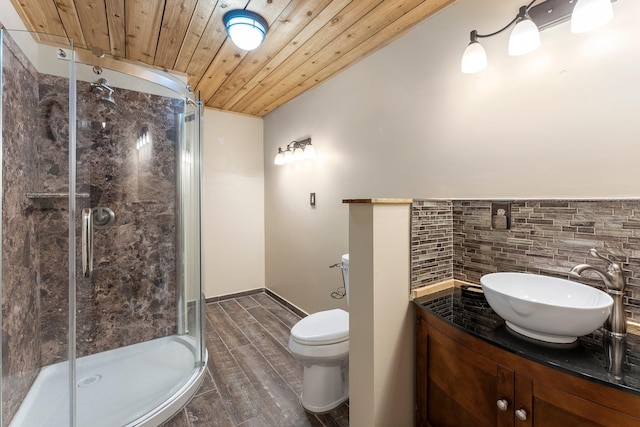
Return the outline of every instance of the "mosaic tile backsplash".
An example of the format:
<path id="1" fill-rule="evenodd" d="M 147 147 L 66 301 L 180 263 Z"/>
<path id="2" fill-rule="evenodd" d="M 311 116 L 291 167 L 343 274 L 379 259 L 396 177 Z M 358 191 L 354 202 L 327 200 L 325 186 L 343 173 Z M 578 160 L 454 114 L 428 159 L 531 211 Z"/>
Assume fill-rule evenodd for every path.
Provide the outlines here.
<path id="1" fill-rule="evenodd" d="M 414 288 L 441 281 L 452 277 L 453 271 L 453 265 L 451 261 L 453 256 L 453 214 L 451 201 L 423 200 L 415 200 L 412 206 L 411 239 L 411 287 Z"/>
<path id="2" fill-rule="evenodd" d="M 449 260 L 439 259 L 442 264 L 450 262 L 452 266 L 452 276 L 444 277 L 478 283 L 483 274 L 501 271 L 514 271 L 534 273 L 579 281 L 603 289 L 603 283 L 590 272 L 578 280 L 567 274 L 578 263 L 588 263 L 602 268 L 606 267 L 606 263 L 590 255 L 589 248 L 595 248 L 602 254 L 624 264 L 627 282 L 625 294 L 625 307 L 629 320 L 640 322 L 640 200 L 501 200 L 496 202 L 511 204 L 510 230 L 497 230 L 492 228 L 492 201 L 482 200 L 453 200 L 451 204 L 451 213 L 442 212 L 442 218 L 452 217 L 453 243 L 453 254 Z M 420 248 L 428 244 L 428 240 L 421 241 L 416 233 L 424 227 L 433 226 L 434 218 L 419 213 L 426 201 L 416 201 L 413 206 L 412 221 L 412 288 L 440 281 L 442 277 L 425 278 L 419 267 L 435 261 L 437 256 Z"/>

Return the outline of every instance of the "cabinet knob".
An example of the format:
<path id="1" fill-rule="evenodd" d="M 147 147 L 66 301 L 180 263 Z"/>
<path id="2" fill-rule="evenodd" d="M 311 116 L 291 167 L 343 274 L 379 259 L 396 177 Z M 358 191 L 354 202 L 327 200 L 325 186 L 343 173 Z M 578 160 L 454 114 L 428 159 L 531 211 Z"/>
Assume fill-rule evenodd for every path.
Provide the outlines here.
<path id="1" fill-rule="evenodd" d="M 519 409 L 515 411 L 515 416 L 521 421 L 526 421 L 527 419 L 527 412 L 523 409 Z"/>
<path id="2" fill-rule="evenodd" d="M 497 407 L 502 411 L 507 411 L 509 405 L 507 400 L 505 399 L 501 399 L 497 401 Z"/>

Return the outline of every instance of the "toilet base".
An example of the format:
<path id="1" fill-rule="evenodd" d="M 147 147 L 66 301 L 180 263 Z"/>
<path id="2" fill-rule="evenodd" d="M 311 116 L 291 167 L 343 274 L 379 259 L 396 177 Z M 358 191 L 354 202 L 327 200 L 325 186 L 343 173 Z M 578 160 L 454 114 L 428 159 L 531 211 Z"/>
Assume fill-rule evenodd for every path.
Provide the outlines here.
<path id="1" fill-rule="evenodd" d="M 341 399 L 330 404 L 326 405 L 322 407 L 309 407 L 305 404 L 304 400 L 304 392 L 300 397 L 300 401 L 301 405 L 307 412 L 320 415 L 325 414 L 331 411 L 339 406 L 343 403 L 348 400 L 349 397 L 348 394 L 344 395 Z"/>
<path id="2" fill-rule="evenodd" d="M 300 397 L 301 404 L 306 411 L 318 414 L 326 413 L 332 410 L 347 400 L 349 396 L 348 363 L 348 358 L 340 362 L 331 365 L 325 364 L 305 364 L 303 375 L 303 391 Z"/>

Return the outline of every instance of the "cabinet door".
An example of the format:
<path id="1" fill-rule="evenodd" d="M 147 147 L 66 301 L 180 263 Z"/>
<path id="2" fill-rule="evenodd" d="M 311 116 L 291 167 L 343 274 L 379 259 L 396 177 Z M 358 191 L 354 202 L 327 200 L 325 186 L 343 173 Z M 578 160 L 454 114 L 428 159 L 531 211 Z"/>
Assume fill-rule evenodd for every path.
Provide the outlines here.
<path id="1" fill-rule="evenodd" d="M 429 425 L 434 427 L 443 426 L 502 426 L 513 426 L 514 375 L 513 371 L 456 343 L 433 328 L 429 328 L 427 339 L 427 418 Z M 503 411 L 498 409 L 497 402 L 503 398 L 508 408 Z"/>
<path id="2" fill-rule="evenodd" d="M 623 427 L 638 427 L 640 423 L 639 419 L 596 403 L 556 389 L 538 382 L 534 380 L 533 395 L 533 427 L 559 426 L 568 427 L 606 427 L 610 426 Z M 518 420 L 515 425 L 518 427 Z"/>
<path id="3" fill-rule="evenodd" d="M 428 426 L 427 419 L 427 374 L 426 370 L 427 364 L 427 323 L 416 309 L 417 318 L 416 323 L 416 411 L 416 427 Z"/>

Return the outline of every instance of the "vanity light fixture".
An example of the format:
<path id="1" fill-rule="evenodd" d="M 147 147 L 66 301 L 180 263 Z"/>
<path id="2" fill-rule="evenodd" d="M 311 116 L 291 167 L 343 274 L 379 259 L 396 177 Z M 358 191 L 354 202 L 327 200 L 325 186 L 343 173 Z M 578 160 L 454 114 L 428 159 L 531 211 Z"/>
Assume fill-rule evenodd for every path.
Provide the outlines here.
<path id="1" fill-rule="evenodd" d="M 315 148 L 311 144 L 311 137 L 303 140 L 291 142 L 286 146 L 284 152 L 282 148 L 278 147 L 278 152 L 275 157 L 274 162 L 275 165 L 282 165 L 306 159 L 314 159 L 316 156 Z"/>
<path id="2" fill-rule="evenodd" d="M 265 19 L 257 13 L 242 9 L 236 9 L 225 13 L 223 17 L 223 21 L 228 35 L 236 46 L 243 50 L 250 51 L 255 49 L 263 42 L 268 30 L 268 25 Z"/>
<path id="3" fill-rule="evenodd" d="M 515 24 L 509 39 L 508 50 L 509 56 L 521 55 L 531 52 L 540 46 L 540 36 L 539 31 L 556 25 L 571 19 L 571 31 L 577 33 L 589 31 L 604 25 L 612 19 L 613 13 L 611 2 L 617 0 L 548 0 L 534 6 L 538 0 L 532 0 L 528 5 L 520 7 L 518 14 L 506 25 L 493 33 L 485 34 L 478 34 L 477 29 L 470 32 L 470 42 L 463 54 L 461 65 L 461 71 L 466 74 L 478 73 L 487 67 L 487 54 L 478 39 L 491 37 L 503 32 Z"/>

